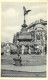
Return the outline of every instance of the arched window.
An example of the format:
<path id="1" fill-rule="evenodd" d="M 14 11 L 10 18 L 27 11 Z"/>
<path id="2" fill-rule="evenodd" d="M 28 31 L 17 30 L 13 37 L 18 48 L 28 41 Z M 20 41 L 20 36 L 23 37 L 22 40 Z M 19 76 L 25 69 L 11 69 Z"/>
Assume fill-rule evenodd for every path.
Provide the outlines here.
<path id="1" fill-rule="evenodd" d="M 35 32 L 36 37 L 36 41 L 41 41 L 41 33 L 43 38 L 44 36 L 43 37 L 44 30 L 44 26 L 40 24 L 39 24 L 35 26 L 35 30 L 36 34 Z"/>

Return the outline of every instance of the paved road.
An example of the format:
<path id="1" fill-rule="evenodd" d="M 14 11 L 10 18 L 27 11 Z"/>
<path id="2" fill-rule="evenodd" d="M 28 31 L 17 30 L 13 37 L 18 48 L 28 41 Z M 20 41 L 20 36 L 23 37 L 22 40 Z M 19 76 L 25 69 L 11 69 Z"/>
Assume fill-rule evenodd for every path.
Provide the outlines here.
<path id="1" fill-rule="evenodd" d="M 45 64 L 44 65 L 40 65 L 40 66 L 15 66 L 15 65 L 13 65 L 13 64 L 11 65 L 10 63 L 9 65 L 1 65 L 1 68 L 2 70 L 1 70 L 1 75 L 2 77 L 46 77 L 46 65 Z M 10 59 L 10 57 L 12 58 L 13 56 L 10 56 L 11 57 L 7 56 L 7 57 L 6 56 L 2 56 L 2 58 L 5 58 L 6 57 L 8 59 L 9 58 Z M 37 57 L 32 56 L 32 59 L 34 59 L 37 58 Z M 41 59 L 40 56 L 38 58 L 39 58 Z M 25 56 L 27 58 L 28 56 Z M 24 57 L 24 56 L 21 56 Z M 43 57 L 44 60 L 44 57 Z M 15 56 L 15 55 L 14 55 Z M 42 61 L 42 60 L 41 60 Z"/>
<path id="2" fill-rule="evenodd" d="M 6 70 L 2 70 L 1 72 L 1 76 L 4 77 L 25 77 L 23 78 L 28 77 L 32 78 L 31 77 L 33 78 L 38 77 L 36 78 L 40 77 L 41 78 L 46 77 L 46 72 L 26 72 L 16 71 Z"/>
<path id="3" fill-rule="evenodd" d="M 9 70 L 20 71 L 33 72 L 45 72 L 46 70 L 46 65 L 38 66 L 21 66 L 9 65 L 2 65 L 1 68 L 3 70 Z"/>

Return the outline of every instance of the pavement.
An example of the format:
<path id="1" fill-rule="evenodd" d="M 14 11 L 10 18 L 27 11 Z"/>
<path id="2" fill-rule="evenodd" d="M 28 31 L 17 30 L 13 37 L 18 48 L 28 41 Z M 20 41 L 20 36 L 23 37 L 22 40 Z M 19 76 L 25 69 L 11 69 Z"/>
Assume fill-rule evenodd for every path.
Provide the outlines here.
<path id="1" fill-rule="evenodd" d="M 36 66 L 21 66 L 9 65 L 1 65 L 1 69 L 4 70 L 9 70 L 18 71 L 31 72 L 45 72 L 46 70 L 46 65 Z"/>

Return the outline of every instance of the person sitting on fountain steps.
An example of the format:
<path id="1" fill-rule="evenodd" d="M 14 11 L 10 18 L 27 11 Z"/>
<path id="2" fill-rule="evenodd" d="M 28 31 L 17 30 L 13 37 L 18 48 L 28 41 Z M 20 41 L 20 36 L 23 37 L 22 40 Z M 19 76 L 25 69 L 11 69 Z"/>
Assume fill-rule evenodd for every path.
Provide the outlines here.
<path id="1" fill-rule="evenodd" d="M 21 61 L 22 62 L 21 56 L 18 54 L 18 58 L 20 61 L 20 65 L 22 65 Z"/>

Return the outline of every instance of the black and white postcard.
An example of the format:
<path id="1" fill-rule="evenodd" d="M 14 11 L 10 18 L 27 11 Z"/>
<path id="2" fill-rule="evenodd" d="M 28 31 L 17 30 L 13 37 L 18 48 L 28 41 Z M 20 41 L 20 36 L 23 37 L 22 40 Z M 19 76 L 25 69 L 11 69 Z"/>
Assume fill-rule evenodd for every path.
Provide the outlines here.
<path id="1" fill-rule="evenodd" d="M 46 78 L 47 76 L 47 2 L 2 2 L 1 5 L 1 77 L 6 78 L 12 78 L 10 77 L 17 78 Z"/>

